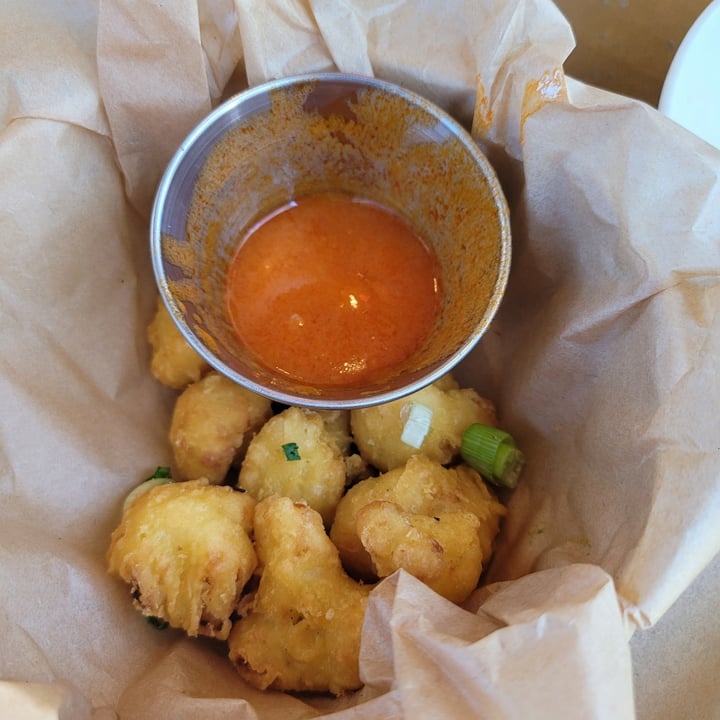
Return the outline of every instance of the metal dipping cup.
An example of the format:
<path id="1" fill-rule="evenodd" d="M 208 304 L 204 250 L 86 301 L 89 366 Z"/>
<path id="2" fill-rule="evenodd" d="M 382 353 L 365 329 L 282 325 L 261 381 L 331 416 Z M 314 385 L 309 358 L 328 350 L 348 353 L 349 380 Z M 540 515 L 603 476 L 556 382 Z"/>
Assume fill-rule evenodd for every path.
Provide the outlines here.
<path id="1" fill-rule="evenodd" d="M 151 218 L 151 252 L 155 276 L 163 301 L 186 340 L 216 370 L 245 387 L 281 403 L 316 408 L 355 408 L 390 401 L 423 388 L 456 366 L 476 344 L 495 316 L 507 284 L 512 251 L 508 206 L 493 168 L 467 132 L 449 115 L 421 96 L 385 81 L 353 75 L 330 73 L 286 78 L 258 86 L 230 98 L 197 125 L 174 155 L 159 185 Z M 323 191 L 344 192 L 372 200 L 400 212 L 432 248 L 440 263 L 444 297 L 438 321 L 423 346 L 382 380 L 372 384 L 348 386 L 307 385 L 258 362 L 236 337 L 226 307 L 226 273 L 244 231 L 270 212 L 299 196 Z"/>

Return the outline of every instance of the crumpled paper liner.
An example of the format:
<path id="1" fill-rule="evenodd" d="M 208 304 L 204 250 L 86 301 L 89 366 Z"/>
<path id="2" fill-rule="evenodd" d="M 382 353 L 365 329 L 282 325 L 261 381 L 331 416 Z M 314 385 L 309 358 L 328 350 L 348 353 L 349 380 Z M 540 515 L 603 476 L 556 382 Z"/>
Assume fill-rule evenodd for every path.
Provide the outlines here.
<path id="1" fill-rule="evenodd" d="M 517 216 L 523 217 L 529 242 L 520 239 L 513 272 L 516 279 L 505 298 L 502 315 L 484 347 L 490 359 L 495 386 L 504 388 L 500 402 L 509 426 L 527 428 L 527 451 L 542 453 L 542 467 L 534 466 L 513 501 L 512 508 L 527 507 L 532 512 L 511 512 L 492 577 L 515 577 L 534 569 L 578 560 L 596 562 L 613 575 L 632 622 L 643 627 L 655 622 L 720 548 L 718 476 L 720 424 L 713 409 L 718 390 L 716 362 L 720 348 L 718 312 L 720 256 L 719 153 L 642 104 L 595 93 L 591 106 L 554 104 L 525 123 L 525 193 Z M 530 392 L 551 387 L 534 404 L 537 412 L 528 413 Z M 506 343 L 524 348 L 508 358 Z M 568 128 L 584 142 L 568 144 Z M 551 322 L 551 333 L 537 331 Z"/>
<path id="2" fill-rule="evenodd" d="M 530 575 L 516 582 L 496 586 L 474 614 L 440 599 L 406 572 L 397 573 L 377 588 L 366 616 L 367 640 L 360 654 L 366 688 L 356 697 L 315 703 L 320 712 L 335 708 L 332 718 L 448 718 L 489 717 L 540 717 L 537 709 L 548 707 L 548 700 L 562 709 L 568 702 L 578 717 L 632 717 L 632 688 L 629 659 L 612 579 L 596 566 L 581 565 Z M 166 659 L 123 694 L 118 705 L 119 716 L 147 720 L 163 716 L 164 708 L 173 707 L 173 718 L 211 717 L 216 718 L 308 718 L 316 715 L 308 705 L 290 696 L 258 691 L 243 685 L 224 659 L 207 647 L 198 650 L 196 641 L 184 640 Z M 527 683 L 539 667 L 576 655 L 592 655 L 592 661 L 571 666 L 542 683 Z M 553 585 L 564 588 L 561 594 L 546 591 Z M 350 705 L 342 711 L 337 706 Z"/>
<path id="3" fill-rule="evenodd" d="M 13 28 L 0 45 L 0 267 L 0 399 L 0 583 L 4 590 L 0 610 L 0 695 L 6 716 L 84 719 L 190 717 L 377 717 L 618 718 L 634 716 L 626 635 L 655 622 L 719 550 L 720 469 L 717 371 L 720 244 L 719 153 L 646 106 L 578 84 L 561 73 L 572 44 L 571 30 L 550 2 L 484 0 L 473 4 L 364 1 L 268 2 L 85 0 L 66 5 L 37 0 L 7 0 L 0 9 L 1 27 Z M 174 396 L 149 376 L 145 329 L 156 295 L 147 252 L 147 219 L 155 187 L 166 163 L 191 126 L 227 93 L 281 74 L 330 69 L 378 74 L 419 91 L 463 119 L 497 166 L 513 213 L 514 259 L 508 292 L 494 324 L 458 376 L 492 397 L 531 462 L 513 497 L 494 560 L 469 612 L 450 606 L 401 572 L 373 592 L 361 654 L 365 690 L 336 702 L 257 692 L 243 686 L 216 645 L 152 631 L 131 606 L 127 590 L 105 574 L 104 552 L 124 494 L 168 456 L 166 436 Z"/>

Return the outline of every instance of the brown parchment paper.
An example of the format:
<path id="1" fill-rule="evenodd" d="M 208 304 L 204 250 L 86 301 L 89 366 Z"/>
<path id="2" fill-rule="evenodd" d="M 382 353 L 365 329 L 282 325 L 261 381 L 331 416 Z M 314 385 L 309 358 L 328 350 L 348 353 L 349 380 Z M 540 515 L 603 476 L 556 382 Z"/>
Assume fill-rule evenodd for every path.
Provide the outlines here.
<path id="1" fill-rule="evenodd" d="M 562 66 L 573 45 L 572 32 L 553 4 L 542 0 L 418 1 L 134 0 L 6 0 L 0 7 L 0 683 L 0 717 L 144 720 L 148 718 L 374 718 L 631 718 L 634 712 L 627 636 L 636 628 L 654 624 L 720 548 L 719 388 L 720 153 L 638 102 L 592 89 L 563 76 Z M 241 683 L 217 645 L 153 631 L 132 608 L 126 589 L 105 575 L 104 553 L 124 495 L 151 470 L 169 459 L 166 436 L 173 396 L 150 378 L 145 330 L 155 297 L 147 247 L 147 221 L 155 186 L 172 153 L 192 126 L 227 93 L 284 74 L 331 69 L 375 74 L 421 91 L 464 121 L 498 167 L 513 212 L 514 258 L 508 293 L 495 323 L 458 376 L 491 396 L 531 461 L 521 485 L 509 500 L 509 512 L 485 586 L 463 610 L 446 603 L 403 572 L 389 579 L 372 594 L 360 657 L 365 690 L 341 700 L 308 699 L 254 691 Z"/>

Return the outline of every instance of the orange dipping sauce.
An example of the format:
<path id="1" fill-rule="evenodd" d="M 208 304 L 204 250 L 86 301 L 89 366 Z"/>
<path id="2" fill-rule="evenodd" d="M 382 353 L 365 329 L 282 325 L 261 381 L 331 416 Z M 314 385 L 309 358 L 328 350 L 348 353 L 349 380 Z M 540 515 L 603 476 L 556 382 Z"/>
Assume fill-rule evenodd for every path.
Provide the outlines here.
<path id="1" fill-rule="evenodd" d="M 242 238 L 228 274 L 227 298 L 230 317 L 239 339 L 261 363 L 302 382 L 322 386 L 347 386 L 383 379 L 421 347 L 439 316 L 442 294 L 439 264 L 431 250 L 400 215 L 373 202 L 329 192 L 297 199 L 260 221 Z"/>

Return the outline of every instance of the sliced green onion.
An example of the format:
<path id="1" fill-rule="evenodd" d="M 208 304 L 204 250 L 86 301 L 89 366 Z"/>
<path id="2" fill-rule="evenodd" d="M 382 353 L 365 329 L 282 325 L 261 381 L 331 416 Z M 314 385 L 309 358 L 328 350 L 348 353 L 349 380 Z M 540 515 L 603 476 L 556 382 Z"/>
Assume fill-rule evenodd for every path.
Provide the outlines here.
<path id="1" fill-rule="evenodd" d="M 291 443 L 286 443 L 281 446 L 287 461 L 295 461 L 301 459 L 298 444 L 294 442 L 289 442 Z"/>
<path id="2" fill-rule="evenodd" d="M 146 619 L 148 623 L 157 629 L 162 631 L 169 627 L 169 623 L 163 619 L 153 616 L 148 616 Z"/>
<path id="3" fill-rule="evenodd" d="M 493 427 L 475 423 L 466 430 L 463 436 L 461 446 L 461 454 L 465 462 L 481 474 L 486 480 L 500 486 L 512 489 L 516 487 L 525 462 L 525 458 L 522 452 L 517 448 L 511 435 L 504 431 Z"/>
<path id="4" fill-rule="evenodd" d="M 409 413 L 405 422 L 401 436 L 401 441 L 406 444 L 416 449 L 421 447 L 430 429 L 433 415 L 433 410 L 425 405 L 414 402 L 410 404 Z"/>
<path id="5" fill-rule="evenodd" d="M 170 467 L 166 466 L 157 466 L 155 472 L 146 480 L 157 479 L 171 479 L 171 471 Z"/>
<path id="6" fill-rule="evenodd" d="M 157 486 L 173 482 L 170 472 L 170 467 L 159 466 L 151 476 L 131 491 L 125 499 L 122 509 L 123 515 L 136 498 Z"/>

